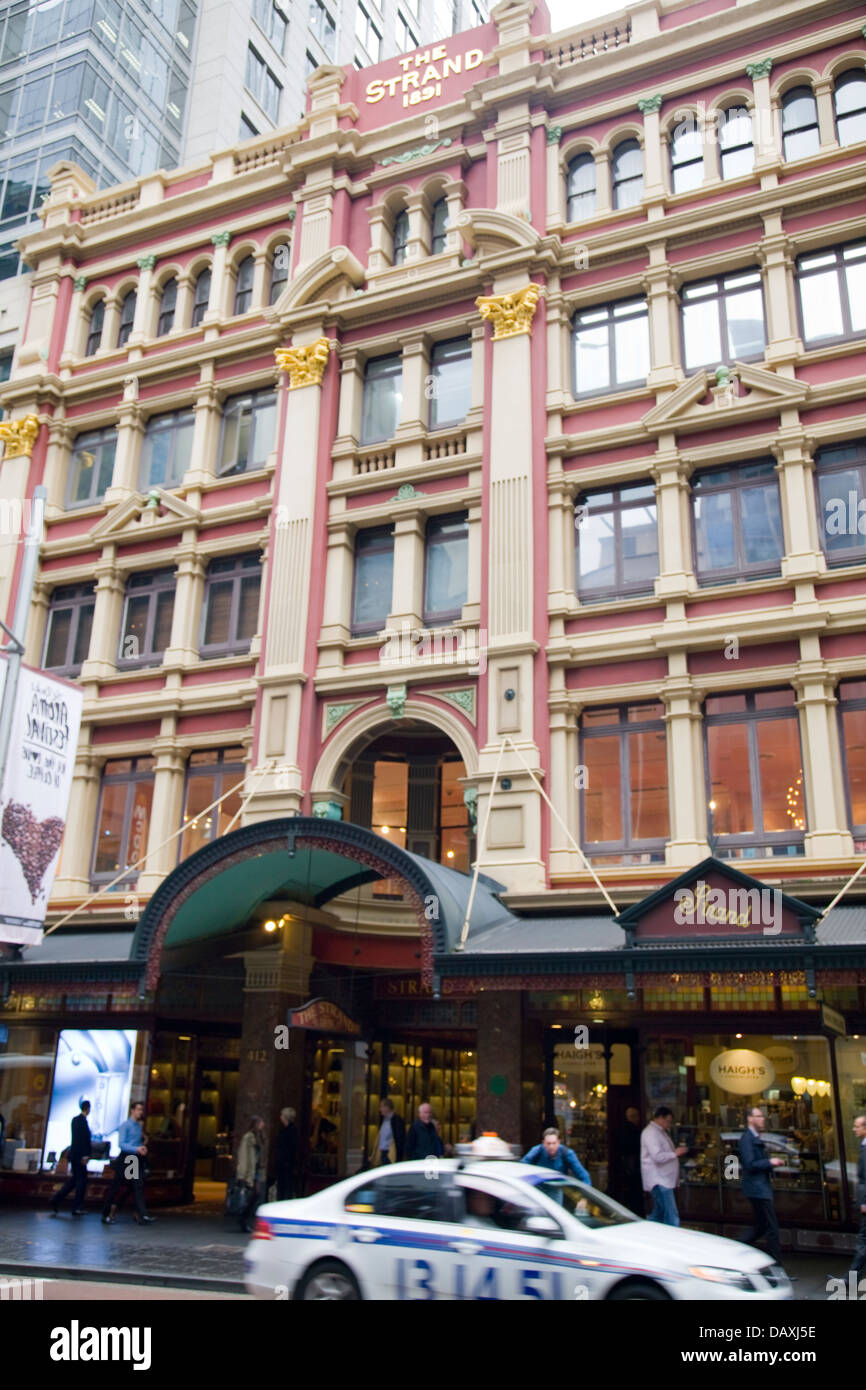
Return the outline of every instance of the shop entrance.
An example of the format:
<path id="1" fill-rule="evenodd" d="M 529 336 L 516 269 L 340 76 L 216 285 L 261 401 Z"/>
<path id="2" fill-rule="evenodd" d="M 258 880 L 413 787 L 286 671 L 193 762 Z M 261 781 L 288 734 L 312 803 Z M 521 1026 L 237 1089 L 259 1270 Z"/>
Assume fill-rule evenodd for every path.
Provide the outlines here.
<path id="1" fill-rule="evenodd" d="M 563 1043 L 564 1030 L 549 1030 L 546 1090 L 548 1099 L 547 1114 L 552 1116 L 564 1139 L 590 1173 L 594 1185 L 630 1206 L 635 1192 L 635 1146 L 644 1117 L 640 1105 L 640 1084 L 636 1029 L 605 1030 L 601 1038 L 585 1047 L 576 1046 L 574 1039 Z M 626 1113 L 636 1108 L 640 1113 L 637 1128 Z"/>

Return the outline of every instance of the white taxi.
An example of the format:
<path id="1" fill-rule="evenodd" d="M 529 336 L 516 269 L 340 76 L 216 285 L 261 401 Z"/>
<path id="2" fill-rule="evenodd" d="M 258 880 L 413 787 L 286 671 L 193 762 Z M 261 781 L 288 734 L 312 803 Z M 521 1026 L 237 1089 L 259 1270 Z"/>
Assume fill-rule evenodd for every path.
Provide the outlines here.
<path id="1" fill-rule="evenodd" d="M 724 1238 L 645 1221 L 587 1185 L 552 1170 L 519 1162 L 454 1158 L 417 1161 L 385 1166 L 340 1182 L 310 1198 L 266 1204 L 258 1209 L 255 1231 L 244 1260 L 247 1291 L 262 1299 L 337 1300 L 576 1300 L 788 1300 L 793 1294 L 786 1273 L 763 1252 Z"/>

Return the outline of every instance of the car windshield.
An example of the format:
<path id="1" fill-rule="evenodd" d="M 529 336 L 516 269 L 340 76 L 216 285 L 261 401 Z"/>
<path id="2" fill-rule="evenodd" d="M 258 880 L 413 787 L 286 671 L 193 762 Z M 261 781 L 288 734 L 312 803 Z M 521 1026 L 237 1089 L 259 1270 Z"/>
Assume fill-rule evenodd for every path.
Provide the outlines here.
<path id="1" fill-rule="evenodd" d="M 536 1180 L 529 1179 L 537 1189 L 566 1210 L 569 1214 L 588 1228 L 598 1228 L 616 1226 L 640 1220 L 638 1216 L 591 1188 L 568 1177 L 543 1175 Z"/>

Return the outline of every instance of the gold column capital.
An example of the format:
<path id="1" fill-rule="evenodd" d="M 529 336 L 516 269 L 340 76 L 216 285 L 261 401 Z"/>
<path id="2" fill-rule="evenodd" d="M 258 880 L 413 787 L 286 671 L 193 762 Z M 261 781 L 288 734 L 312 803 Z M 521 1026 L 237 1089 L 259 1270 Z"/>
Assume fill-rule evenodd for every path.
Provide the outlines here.
<path id="1" fill-rule="evenodd" d="M 530 282 L 525 288 L 511 293 L 495 296 L 481 296 L 476 299 L 476 304 L 483 318 L 490 319 L 494 327 L 493 340 L 524 334 L 531 334 L 532 322 L 542 290 L 538 284 Z"/>
<path id="2" fill-rule="evenodd" d="M 329 360 L 331 344 L 328 338 L 321 337 L 309 344 L 276 350 L 274 355 L 279 369 L 289 374 L 289 389 L 292 390 L 311 385 L 320 385 Z"/>
<path id="3" fill-rule="evenodd" d="M 13 420 L 0 421 L 0 439 L 5 445 L 5 458 L 10 459 L 18 457 L 30 457 L 41 425 L 36 415 L 29 414 L 21 418 Z"/>

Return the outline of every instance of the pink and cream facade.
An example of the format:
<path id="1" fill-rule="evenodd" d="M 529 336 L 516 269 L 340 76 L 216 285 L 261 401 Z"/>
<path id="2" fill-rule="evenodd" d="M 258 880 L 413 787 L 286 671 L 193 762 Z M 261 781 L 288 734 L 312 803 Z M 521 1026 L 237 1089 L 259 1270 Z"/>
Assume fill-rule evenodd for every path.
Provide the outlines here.
<path id="1" fill-rule="evenodd" d="M 226 833 L 292 817 L 361 827 L 402 850 L 465 874 L 478 853 L 524 943 L 512 952 L 431 934 L 422 909 L 368 848 L 355 856 L 383 876 L 306 913 L 284 907 L 278 947 L 236 938 L 246 973 L 238 1025 L 242 1092 L 252 994 L 299 1003 L 330 978 L 369 977 L 374 1037 L 408 1039 L 367 1065 L 367 1093 L 406 1096 L 412 1064 L 435 1092 L 437 1039 L 411 1011 L 383 1023 L 389 970 L 404 1001 L 416 976 L 429 1022 L 450 997 L 455 1136 L 470 1117 L 532 1136 L 542 1117 L 577 1115 L 584 1148 L 621 1119 L 612 1106 L 666 1096 L 663 1076 L 683 1074 L 682 1112 L 732 1123 L 707 1061 L 735 1035 L 759 1053 L 772 1035 L 815 1034 L 815 1052 L 793 1063 L 811 1081 L 827 1060 L 827 1131 L 837 1145 L 860 1084 L 844 1049 L 866 1018 L 866 944 L 847 917 L 827 939 L 812 925 L 866 853 L 866 39 L 862 11 L 839 4 L 645 0 L 586 31 L 552 34 L 543 4 L 502 0 L 484 27 L 361 72 L 321 66 L 309 81 L 309 111 L 298 127 L 99 194 L 73 165 L 57 167 L 41 230 L 23 248 L 35 274 L 27 330 L 2 398 L 7 420 L 39 422 L 31 452 L 9 436 L 0 487 L 6 513 L 44 481 L 49 509 L 26 659 L 80 680 L 86 700 L 70 817 L 49 916 L 96 928 L 135 923 L 178 864 Z M 731 959 L 729 940 L 699 943 L 675 927 L 683 967 L 637 965 L 641 926 L 613 921 L 585 855 L 622 912 L 706 861 L 748 872 L 800 905 L 803 957 Z M 570 1073 L 553 1032 L 596 1017 L 606 1027 L 599 1072 Z M 0 558 L 3 607 L 11 612 L 20 547 L 7 529 Z M 797 1128 L 796 1096 L 776 1059 L 781 1127 Z M 312 1152 L 331 1083 L 313 1060 Z M 218 1016 L 201 1001 L 165 1012 L 193 1032 Z M 791 1198 L 792 1222 L 840 1218 Z M 590 1160 L 615 1181 L 615 1156 L 602 1139 Z M 342 1169 L 366 1145 L 346 1126 Z M 620 973 L 611 956 L 620 941 L 632 954 Z"/>

